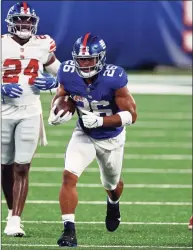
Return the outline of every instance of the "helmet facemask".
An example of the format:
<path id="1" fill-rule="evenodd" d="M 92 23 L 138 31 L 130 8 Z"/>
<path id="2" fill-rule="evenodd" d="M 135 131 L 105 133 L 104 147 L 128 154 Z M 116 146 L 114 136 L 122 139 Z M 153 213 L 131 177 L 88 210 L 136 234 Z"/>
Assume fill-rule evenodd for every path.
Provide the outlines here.
<path id="1" fill-rule="evenodd" d="M 22 39 L 27 39 L 36 34 L 37 30 L 38 23 L 39 21 L 39 17 L 31 15 L 27 15 L 15 14 L 16 15 L 11 15 L 5 20 L 8 24 L 8 32 L 9 32 L 21 38 Z"/>
<path id="2" fill-rule="evenodd" d="M 72 52 L 72 56 L 74 61 L 77 74 L 83 78 L 90 78 L 99 73 L 102 69 L 104 65 L 105 57 L 105 51 L 102 51 L 98 54 L 94 55 L 78 55 L 74 52 Z"/>

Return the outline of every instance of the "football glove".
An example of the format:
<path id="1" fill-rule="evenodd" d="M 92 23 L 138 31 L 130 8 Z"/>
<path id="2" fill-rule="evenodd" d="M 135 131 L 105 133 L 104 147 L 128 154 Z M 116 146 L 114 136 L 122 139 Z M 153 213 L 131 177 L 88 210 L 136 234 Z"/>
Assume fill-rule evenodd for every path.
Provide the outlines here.
<path id="1" fill-rule="evenodd" d="M 49 90 L 57 87 L 58 85 L 58 83 L 55 78 L 51 76 L 48 74 L 42 74 L 43 77 L 37 77 L 34 81 L 34 86 L 41 90 Z"/>
<path id="2" fill-rule="evenodd" d="M 58 125 L 64 123 L 68 121 L 72 118 L 72 113 L 68 111 L 65 115 L 61 117 L 61 116 L 64 111 L 65 110 L 60 110 L 56 115 L 54 112 L 56 108 L 56 105 L 51 109 L 50 114 L 48 119 L 48 123 L 51 125 Z"/>
<path id="3" fill-rule="evenodd" d="M 10 98 L 19 98 L 22 94 L 23 90 L 20 85 L 21 84 L 13 83 L 9 83 L 5 84 L 1 84 L 1 94 L 2 96 L 6 96 Z"/>
<path id="4" fill-rule="evenodd" d="M 91 112 L 84 110 L 81 111 L 85 114 L 82 115 L 82 119 L 83 123 L 86 128 L 94 128 L 101 127 L 103 124 L 103 117 L 100 117 Z"/>

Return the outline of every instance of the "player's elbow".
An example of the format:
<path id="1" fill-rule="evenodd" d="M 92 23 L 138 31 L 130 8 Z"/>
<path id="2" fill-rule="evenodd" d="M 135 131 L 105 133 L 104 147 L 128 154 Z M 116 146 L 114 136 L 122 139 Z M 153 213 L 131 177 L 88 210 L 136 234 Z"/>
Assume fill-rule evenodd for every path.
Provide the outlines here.
<path id="1" fill-rule="evenodd" d="M 132 124 L 134 124 L 136 122 L 137 118 L 137 112 L 135 110 L 132 114 Z"/>
<path id="2" fill-rule="evenodd" d="M 132 124 L 136 122 L 137 118 L 137 109 L 136 104 L 134 101 L 130 107 L 130 110 L 129 110 L 132 116 Z"/>
<path id="3" fill-rule="evenodd" d="M 132 116 L 132 124 L 134 124 L 136 122 L 137 118 L 136 104 L 134 104 L 132 110 L 130 111 Z"/>

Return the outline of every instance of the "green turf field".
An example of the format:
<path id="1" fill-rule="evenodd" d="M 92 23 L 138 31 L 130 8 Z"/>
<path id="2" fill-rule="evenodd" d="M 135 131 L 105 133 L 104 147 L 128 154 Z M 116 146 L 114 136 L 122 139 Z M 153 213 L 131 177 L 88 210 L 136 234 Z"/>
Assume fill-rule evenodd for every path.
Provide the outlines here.
<path id="1" fill-rule="evenodd" d="M 80 178 L 78 189 L 80 203 L 76 213 L 78 242 L 81 249 L 179 249 L 191 249 L 192 243 L 192 234 L 187 227 L 189 219 L 192 213 L 192 123 L 191 96 L 165 95 L 134 95 L 138 106 L 138 120 L 136 124 L 127 128 L 127 139 L 122 176 L 125 183 L 125 189 L 121 199 L 122 223 L 117 231 L 113 233 L 107 232 L 104 224 L 106 195 L 100 184 L 99 173 L 95 161 Z M 48 147 L 38 147 L 32 166 L 30 176 L 30 185 L 28 199 L 22 218 L 25 227 L 26 237 L 20 239 L 7 237 L 2 234 L 2 250 L 43 249 L 58 249 L 56 242 L 62 230 L 60 211 L 58 203 L 58 196 L 63 170 L 63 154 L 75 123 L 75 118 L 67 124 L 55 127 L 47 125 L 50 101 L 53 97 L 45 93 L 42 98 L 46 128 L 49 143 Z M 2 209 L 2 230 L 4 229 L 7 212 L 6 206 L 3 202 Z"/>

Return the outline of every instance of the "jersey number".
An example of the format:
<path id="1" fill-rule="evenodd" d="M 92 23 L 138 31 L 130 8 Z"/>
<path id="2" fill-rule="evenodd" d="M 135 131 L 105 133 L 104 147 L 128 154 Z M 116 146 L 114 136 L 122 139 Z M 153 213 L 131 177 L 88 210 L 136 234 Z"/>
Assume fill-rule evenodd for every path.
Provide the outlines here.
<path id="1" fill-rule="evenodd" d="M 64 72 L 68 72 L 73 73 L 75 70 L 75 65 L 74 61 L 70 60 L 69 60 L 65 62 L 63 69 Z"/>
<path id="2" fill-rule="evenodd" d="M 3 75 L 3 83 L 18 83 L 19 81 L 19 75 L 22 71 L 22 65 L 20 60 L 18 59 L 6 59 L 3 65 L 3 67 L 8 67 L 11 69 L 6 69 Z M 31 59 L 29 63 L 25 69 L 24 70 L 23 74 L 27 76 L 30 76 L 28 83 L 28 84 L 33 85 L 33 83 L 38 74 L 39 67 L 38 60 L 34 59 Z"/>
<path id="3" fill-rule="evenodd" d="M 85 110 L 90 111 L 99 116 L 109 116 L 113 114 L 112 111 L 112 109 L 110 109 L 110 104 L 109 102 L 104 100 L 100 101 L 98 101 L 94 100 L 89 103 L 87 99 L 86 98 L 82 98 L 82 100 L 78 102 L 77 103 L 77 107 L 82 113 L 82 110 Z"/>
<path id="4" fill-rule="evenodd" d="M 107 64 L 106 69 L 103 74 L 103 76 L 106 76 L 113 77 L 116 69 L 117 69 L 117 66 L 112 65 L 108 65 Z"/>

